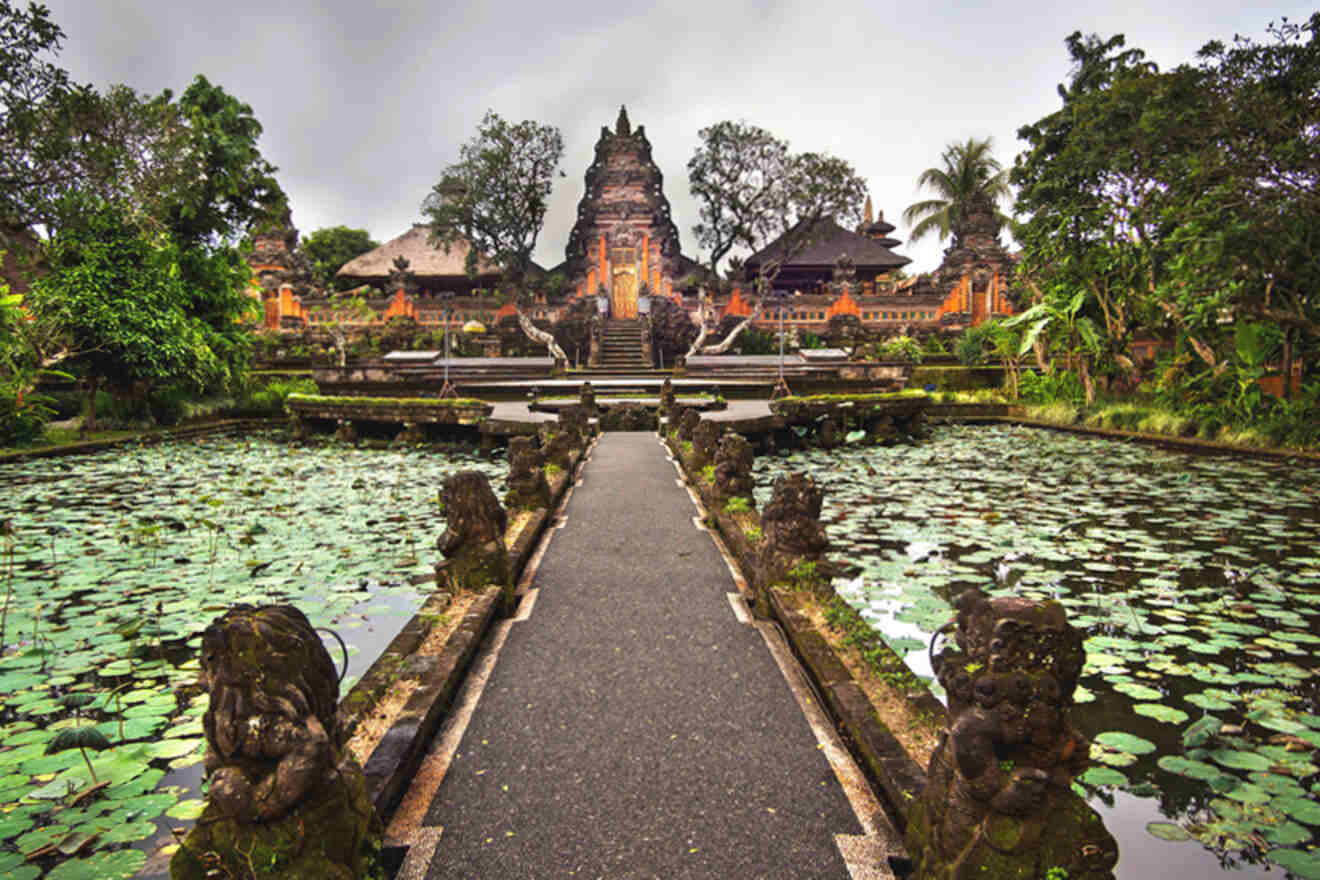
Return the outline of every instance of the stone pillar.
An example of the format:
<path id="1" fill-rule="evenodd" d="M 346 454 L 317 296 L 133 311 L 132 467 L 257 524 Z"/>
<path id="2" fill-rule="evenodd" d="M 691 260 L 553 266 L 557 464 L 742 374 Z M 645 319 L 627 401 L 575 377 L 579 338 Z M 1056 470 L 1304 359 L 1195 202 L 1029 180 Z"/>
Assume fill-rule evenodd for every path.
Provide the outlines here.
<path id="1" fill-rule="evenodd" d="M 1070 724 L 1069 711 L 1085 657 L 1082 634 L 1068 624 L 1062 605 L 1014 597 L 990 598 L 978 590 L 968 590 L 954 602 L 958 615 L 939 632 L 955 631 L 954 642 L 932 658 L 934 672 L 948 693 L 949 723 L 931 757 L 926 788 L 910 811 L 906 843 L 914 861 L 914 880 L 957 880 L 986 877 L 1044 877 L 1050 868 L 1061 868 L 1071 880 L 1110 880 L 1118 856 L 1116 844 L 1099 817 L 1071 788 L 1072 779 L 1088 765 L 1090 742 Z"/>
<path id="2" fill-rule="evenodd" d="M 346 749 L 337 717 L 338 675 L 323 642 L 302 613 L 289 605 L 237 605 L 212 622 L 203 634 L 199 681 L 211 697 L 203 722 L 206 741 L 205 770 L 210 782 L 205 809 L 170 861 L 171 880 L 206 880 L 213 877 L 250 877 L 253 864 L 282 877 L 331 877 L 349 880 L 380 876 L 377 860 L 382 830 L 368 794 L 361 767 Z"/>

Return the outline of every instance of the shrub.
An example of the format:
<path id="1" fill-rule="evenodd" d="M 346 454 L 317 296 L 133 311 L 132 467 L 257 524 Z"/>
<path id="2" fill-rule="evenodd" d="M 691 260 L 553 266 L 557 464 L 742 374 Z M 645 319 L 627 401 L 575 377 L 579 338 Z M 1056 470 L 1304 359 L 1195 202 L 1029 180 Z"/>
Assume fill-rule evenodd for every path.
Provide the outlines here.
<path id="1" fill-rule="evenodd" d="M 877 351 L 882 359 L 896 360 L 914 364 L 921 363 L 923 355 L 921 346 L 916 340 L 906 336 L 897 336 L 882 343 Z"/>
<path id="2" fill-rule="evenodd" d="M 12 386 L 0 386 L 0 443 L 9 444 L 25 444 L 38 440 L 42 435 L 46 423 L 55 413 L 49 398 L 39 394 L 27 394 L 20 399 L 16 388 Z"/>

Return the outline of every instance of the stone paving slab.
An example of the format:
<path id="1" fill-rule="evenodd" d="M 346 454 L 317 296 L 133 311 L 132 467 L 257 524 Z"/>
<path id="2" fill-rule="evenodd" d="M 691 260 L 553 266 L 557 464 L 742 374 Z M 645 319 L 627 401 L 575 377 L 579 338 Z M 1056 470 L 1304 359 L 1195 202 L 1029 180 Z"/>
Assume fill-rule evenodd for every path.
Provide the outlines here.
<path id="1" fill-rule="evenodd" d="M 715 545 L 692 521 L 696 511 L 654 434 L 607 434 L 601 438 L 566 511 L 567 525 L 554 535 L 534 581 L 538 599 L 528 620 L 513 623 L 473 714 L 418 831 L 415 846 L 435 847 L 426 878 L 662 878 L 850 877 L 835 836 L 860 836 L 864 831 L 758 629 L 735 618 L 727 596 L 736 587 Z"/>

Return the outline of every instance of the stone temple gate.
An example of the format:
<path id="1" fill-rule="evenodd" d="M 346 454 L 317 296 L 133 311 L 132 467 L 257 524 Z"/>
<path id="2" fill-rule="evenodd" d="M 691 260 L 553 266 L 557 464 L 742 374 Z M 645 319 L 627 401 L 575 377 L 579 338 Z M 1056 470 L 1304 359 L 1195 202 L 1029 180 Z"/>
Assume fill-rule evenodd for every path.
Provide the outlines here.
<path id="1" fill-rule="evenodd" d="M 680 253 L 679 233 L 671 217 L 670 206 L 663 192 L 663 175 L 652 158 L 651 147 L 642 125 L 633 130 L 625 108 L 621 108 L 614 131 L 604 126 L 595 149 L 595 158 L 585 174 L 586 187 L 566 250 L 565 269 L 581 297 L 603 293 L 609 298 L 611 315 L 619 319 L 637 318 L 639 295 L 644 285 L 652 295 L 675 296 L 675 282 L 696 266 Z"/>

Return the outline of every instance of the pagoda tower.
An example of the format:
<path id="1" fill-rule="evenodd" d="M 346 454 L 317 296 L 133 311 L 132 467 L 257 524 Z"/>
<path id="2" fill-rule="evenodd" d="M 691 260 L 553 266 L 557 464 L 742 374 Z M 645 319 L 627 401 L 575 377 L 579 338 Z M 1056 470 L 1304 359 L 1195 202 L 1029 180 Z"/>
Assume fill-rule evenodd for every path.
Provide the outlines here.
<path id="1" fill-rule="evenodd" d="M 678 231 L 670 216 L 670 206 L 663 192 L 663 175 L 655 163 L 643 126 L 632 128 L 625 108 L 621 107 L 614 131 L 604 126 L 595 149 L 595 158 L 585 174 L 585 190 L 567 246 L 565 269 L 579 296 L 595 295 L 603 288 L 610 301 L 610 313 L 620 320 L 637 317 L 639 293 L 644 284 L 653 295 L 673 296 L 674 280 L 680 276 L 682 261 Z"/>

